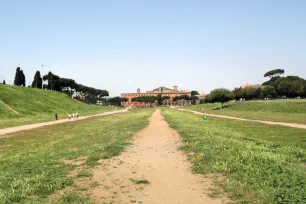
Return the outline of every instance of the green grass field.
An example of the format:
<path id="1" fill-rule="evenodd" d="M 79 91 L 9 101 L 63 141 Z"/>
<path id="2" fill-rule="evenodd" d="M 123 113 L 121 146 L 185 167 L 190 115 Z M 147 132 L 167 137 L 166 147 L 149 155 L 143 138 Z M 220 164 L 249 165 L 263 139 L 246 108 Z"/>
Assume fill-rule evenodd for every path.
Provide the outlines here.
<path id="1" fill-rule="evenodd" d="M 198 111 L 205 113 L 215 114 L 251 119 L 263 120 L 281 122 L 297 123 L 306 124 L 306 100 L 275 100 L 271 101 L 250 101 L 244 102 L 228 103 L 229 107 L 224 108 L 221 110 L 213 110 L 218 107 L 222 107 L 220 103 L 210 104 L 203 104 L 185 107 L 182 108 Z"/>
<path id="2" fill-rule="evenodd" d="M 120 153 L 126 146 L 130 138 L 141 129 L 148 125 L 148 118 L 154 109 L 135 109 L 130 112 L 116 115 L 101 117 L 97 117 L 71 123 L 65 123 L 53 126 L 49 126 L 13 134 L 8 138 L 0 138 L 0 203 L 45 203 L 49 195 L 60 189 L 74 185 L 75 179 L 82 177 L 89 177 L 92 175 L 89 169 L 99 164 L 97 160 L 109 158 Z M 68 172 L 74 169 L 74 166 L 61 162 L 61 159 L 67 159 L 72 160 L 81 156 L 87 156 L 88 158 L 84 166 L 84 170 L 74 177 L 67 177 Z M 66 193 L 55 203 L 87 203 L 87 199 L 81 196 L 80 192 Z"/>
<path id="3" fill-rule="evenodd" d="M 194 165 L 193 171 L 199 173 L 215 173 L 223 175 L 228 179 L 221 183 L 229 197 L 239 203 L 306 203 L 306 131 L 299 129 L 268 125 L 249 122 L 222 119 L 210 117 L 205 121 L 201 116 L 172 109 L 164 108 L 162 112 L 170 126 L 178 131 L 183 139 L 183 144 L 182 149 L 190 153 L 190 158 Z"/>
<path id="4" fill-rule="evenodd" d="M 0 103 L 0 128 L 10 127 L 15 126 L 34 123 L 55 120 L 55 113 L 58 113 L 60 119 L 67 118 L 68 113 L 77 112 L 82 116 L 87 115 L 99 113 L 112 110 L 115 108 L 109 107 L 105 107 L 93 105 L 89 105 L 70 98 L 68 95 L 54 91 L 45 90 L 30 88 L 9 86 L 0 84 L 0 100 L 21 114 L 16 114 L 8 108 L 2 103 Z"/>

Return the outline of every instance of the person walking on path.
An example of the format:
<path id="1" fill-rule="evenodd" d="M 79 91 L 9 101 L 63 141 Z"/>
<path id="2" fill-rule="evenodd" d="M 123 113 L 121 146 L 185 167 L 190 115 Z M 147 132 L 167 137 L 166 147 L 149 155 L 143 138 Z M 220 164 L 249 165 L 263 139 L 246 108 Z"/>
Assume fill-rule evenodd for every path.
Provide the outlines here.
<path id="1" fill-rule="evenodd" d="M 72 118 L 74 121 L 75 117 L 75 114 L 73 112 L 72 114 Z"/>
<path id="2" fill-rule="evenodd" d="M 75 114 L 77 121 L 78 119 L 78 117 L 79 115 L 77 111 L 76 116 Z"/>
<path id="3" fill-rule="evenodd" d="M 68 117 L 70 121 L 71 118 L 71 114 L 69 112 Z"/>
<path id="4" fill-rule="evenodd" d="M 56 112 L 55 117 L 57 121 L 58 119 L 58 114 Z"/>

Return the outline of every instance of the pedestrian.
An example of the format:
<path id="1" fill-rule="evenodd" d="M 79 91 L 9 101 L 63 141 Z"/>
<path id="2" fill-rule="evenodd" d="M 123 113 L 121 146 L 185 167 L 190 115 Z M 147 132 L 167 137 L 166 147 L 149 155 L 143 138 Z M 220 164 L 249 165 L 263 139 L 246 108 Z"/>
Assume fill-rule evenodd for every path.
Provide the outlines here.
<path id="1" fill-rule="evenodd" d="M 71 118 L 71 114 L 69 112 L 68 117 L 70 121 Z"/>
<path id="2" fill-rule="evenodd" d="M 55 117 L 57 121 L 58 119 L 58 114 L 56 112 Z"/>
<path id="3" fill-rule="evenodd" d="M 75 114 L 73 112 L 72 114 L 72 118 L 74 121 L 75 117 Z"/>
<path id="4" fill-rule="evenodd" d="M 78 118 L 79 114 L 77 112 L 76 114 L 76 118 L 78 121 Z"/>

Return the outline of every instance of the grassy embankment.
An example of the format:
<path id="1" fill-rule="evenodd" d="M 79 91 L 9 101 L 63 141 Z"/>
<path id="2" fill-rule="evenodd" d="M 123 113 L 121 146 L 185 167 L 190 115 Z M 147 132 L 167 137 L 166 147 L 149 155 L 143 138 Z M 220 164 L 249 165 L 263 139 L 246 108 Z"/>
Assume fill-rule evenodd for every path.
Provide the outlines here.
<path id="1" fill-rule="evenodd" d="M 115 108 L 109 107 L 105 107 L 93 105 L 89 105 L 70 98 L 68 95 L 54 91 L 45 90 L 21 87 L 17 87 L 6 85 L 0 85 L 0 100 L 4 102 L 6 105 L 0 102 L 0 128 L 10 127 L 15 126 L 34 123 L 55 120 L 55 113 L 58 113 L 60 119 L 67 118 L 69 112 L 78 112 L 81 116 L 95 114 L 113 110 Z M 17 113 L 8 108 L 7 105 L 17 112 Z"/>
<path id="2" fill-rule="evenodd" d="M 203 104 L 185 107 L 182 108 L 198 111 L 204 113 L 213 114 L 224 115 L 243 118 L 250 119 L 263 120 L 281 122 L 297 123 L 306 124 L 306 100 L 292 100 L 286 99 L 288 100 L 259 101 L 250 101 L 244 102 L 228 103 L 229 106 L 220 110 L 213 110 L 218 107 L 222 107 L 220 103 L 208 104 Z"/>
<path id="3" fill-rule="evenodd" d="M 199 173 L 219 173 L 225 175 L 227 180 L 223 181 L 222 185 L 231 198 L 241 203 L 306 203 L 306 132 L 305 130 L 240 121 L 215 118 L 210 117 L 206 121 L 200 116 L 176 110 L 167 109 L 163 109 L 163 114 L 170 126 L 178 131 L 183 139 L 183 144 L 182 149 L 191 154 L 190 158 L 194 165 L 193 171 Z"/>
<path id="4" fill-rule="evenodd" d="M 71 123 L 67 123 L 39 128 L 10 135 L 12 137 L 6 138 L 0 138 L 0 203 L 45 203 L 49 195 L 60 189 L 74 185 L 76 179 L 80 177 L 91 177 L 90 169 L 98 164 L 98 160 L 120 154 L 127 145 L 127 140 L 131 138 L 134 134 L 148 125 L 148 118 L 154 109 L 134 109 L 130 112 L 116 115 L 101 117 L 97 117 Z M 76 168 L 72 165 L 63 163 L 61 159 L 72 160 L 81 156 L 86 156 L 88 157 L 82 171 L 75 177 L 70 177 L 66 174 Z M 84 194 L 76 192 L 65 194 L 59 198 L 59 203 L 85 203 L 88 201 L 86 197 L 79 196 Z"/>

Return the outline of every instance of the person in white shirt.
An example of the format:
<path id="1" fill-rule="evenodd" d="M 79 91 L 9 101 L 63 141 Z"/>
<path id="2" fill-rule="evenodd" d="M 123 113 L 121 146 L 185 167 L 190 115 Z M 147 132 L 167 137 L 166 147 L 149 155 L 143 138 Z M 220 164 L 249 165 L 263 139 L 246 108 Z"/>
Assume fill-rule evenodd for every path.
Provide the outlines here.
<path id="1" fill-rule="evenodd" d="M 68 117 L 70 121 L 71 118 L 71 114 L 69 112 Z"/>
<path id="2" fill-rule="evenodd" d="M 79 114 L 77 112 L 75 116 L 76 116 L 76 119 L 78 119 Z"/>
<path id="3" fill-rule="evenodd" d="M 74 121 L 75 117 L 75 114 L 73 112 L 72 114 L 72 118 Z"/>

